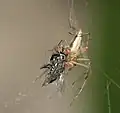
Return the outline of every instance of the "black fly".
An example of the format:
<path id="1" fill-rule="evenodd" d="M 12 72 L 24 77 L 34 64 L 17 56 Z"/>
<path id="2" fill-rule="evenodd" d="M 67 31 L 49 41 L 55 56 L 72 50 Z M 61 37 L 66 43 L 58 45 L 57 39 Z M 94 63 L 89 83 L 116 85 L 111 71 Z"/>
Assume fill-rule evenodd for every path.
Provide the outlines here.
<path id="1" fill-rule="evenodd" d="M 64 81 L 64 76 L 63 78 L 65 71 L 65 64 L 67 56 L 62 52 L 55 51 L 57 52 L 53 53 L 49 61 L 50 62 L 46 64 L 39 68 L 41 69 L 45 69 L 45 71 L 39 76 L 35 79 L 34 84 L 35 82 L 35 81 L 39 79 L 40 79 L 44 74 L 45 78 L 42 84 L 42 88 L 44 86 L 46 86 L 56 81 L 57 89 L 58 90 L 61 92 L 63 91 Z"/>
<path id="2" fill-rule="evenodd" d="M 47 64 L 41 67 L 40 69 L 44 69 L 47 68 L 48 69 L 47 76 L 46 74 L 45 79 L 42 85 L 42 86 L 46 86 L 51 83 L 52 83 L 57 80 L 59 80 L 62 73 L 64 73 L 65 69 L 64 63 L 66 58 L 65 54 L 61 52 L 62 53 L 56 53 L 52 55 L 50 59 L 50 63 Z"/>

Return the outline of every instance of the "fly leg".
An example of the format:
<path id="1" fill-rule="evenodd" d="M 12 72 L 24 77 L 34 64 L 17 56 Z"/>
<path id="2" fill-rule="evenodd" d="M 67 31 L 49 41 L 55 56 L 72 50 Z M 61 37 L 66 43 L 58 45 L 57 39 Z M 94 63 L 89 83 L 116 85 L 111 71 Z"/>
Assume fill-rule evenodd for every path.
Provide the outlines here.
<path id="1" fill-rule="evenodd" d="M 41 67 L 40 68 L 40 69 L 44 69 L 45 68 L 50 69 L 52 65 L 50 64 L 46 64 Z"/>

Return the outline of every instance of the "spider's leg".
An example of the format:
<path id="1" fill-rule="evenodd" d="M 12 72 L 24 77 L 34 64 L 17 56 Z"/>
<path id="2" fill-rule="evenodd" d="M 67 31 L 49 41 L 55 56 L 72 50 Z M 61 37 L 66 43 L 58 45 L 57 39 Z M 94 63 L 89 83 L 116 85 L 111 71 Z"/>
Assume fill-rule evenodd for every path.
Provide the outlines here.
<path id="1" fill-rule="evenodd" d="M 60 42 L 56 45 L 59 46 L 64 42 L 66 41 L 64 40 L 60 40 Z"/>
<path id="2" fill-rule="evenodd" d="M 78 89 L 79 91 L 76 96 L 75 95 L 71 102 L 70 105 L 71 106 L 75 100 L 76 100 L 83 90 L 86 84 L 88 76 L 86 76 L 84 81 L 81 87 L 81 88 Z"/>
<path id="3" fill-rule="evenodd" d="M 87 42 L 88 41 L 92 39 L 90 36 L 90 32 L 86 32 L 88 33 L 82 33 L 82 37 L 87 36 L 88 36 L 87 38 Z"/>
<path id="4" fill-rule="evenodd" d="M 86 36 L 86 35 L 90 36 L 90 32 L 86 32 L 88 33 L 82 33 L 82 36 Z"/>
<path id="5" fill-rule="evenodd" d="M 76 30 L 76 29 L 73 25 L 73 19 L 72 18 L 73 14 L 72 16 L 73 10 L 73 0 L 71 0 L 71 2 L 71 6 L 68 7 L 70 7 L 70 9 L 68 21 L 69 26 L 72 30 Z M 70 3 L 69 1 L 70 1 L 70 0 L 67 1 L 69 2 L 68 4 L 70 5 Z"/>
<path id="6" fill-rule="evenodd" d="M 85 79 L 87 79 L 88 75 L 89 74 L 91 70 L 90 71 L 90 66 L 89 69 L 84 73 L 85 75 Z M 73 85 L 81 79 L 81 75 L 77 80 L 73 81 L 72 86 L 73 87 L 75 86 Z"/>
<path id="7" fill-rule="evenodd" d="M 67 46 L 68 47 L 69 47 L 69 43 L 65 40 L 64 40 Z"/>
<path id="8" fill-rule="evenodd" d="M 86 65 L 90 65 L 88 64 L 92 61 L 88 58 L 78 58 L 77 60 L 78 62 L 82 62 Z"/>
<path id="9" fill-rule="evenodd" d="M 90 66 L 89 64 L 89 69 L 86 71 L 84 81 L 81 87 L 77 89 L 80 91 L 76 94 L 76 97 L 75 95 L 71 102 L 70 105 L 71 106 L 75 100 L 76 100 L 83 90 L 85 86 L 88 79 L 88 75 L 90 74 Z"/>
<path id="10" fill-rule="evenodd" d="M 47 51 L 54 51 L 56 47 L 59 47 L 64 41 L 65 40 L 60 40 L 58 44 L 57 45 L 53 47 L 53 49 Z"/>
<path id="11" fill-rule="evenodd" d="M 86 58 L 78 58 L 77 61 L 90 61 L 90 59 Z"/>
<path id="12" fill-rule="evenodd" d="M 75 23 L 75 20 L 73 20 L 73 16 L 76 16 L 74 14 L 74 10 L 73 3 L 74 5 L 73 0 L 68 0 L 69 10 L 69 14 L 68 23 L 71 30 L 72 31 L 68 32 L 69 34 L 74 35 L 75 35 L 74 31 L 77 31 L 75 25 L 72 24 Z M 70 1 L 71 1 L 71 2 L 70 3 Z"/>
<path id="13" fill-rule="evenodd" d="M 54 49 L 57 53 L 58 51 L 57 52 L 56 48 L 62 46 L 60 45 L 64 45 L 65 42 L 65 46 L 68 46 L 69 48 L 69 45 L 67 41 L 65 40 L 60 40 L 58 44 L 57 45 L 53 47 L 53 49 L 47 51 L 54 51 Z"/>
<path id="14" fill-rule="evenodd" d="M 74 33 L 70 31 L 68 32 L 70 35 L 74 35 Z"/>
<path id="15" fill-rule="evenodd" d="M 53 47 L 54 48 L 47 51 L 50 51 L 55 52 L 53 51 L 57 52 L 56 48 L 60 46 L 63 40 L 60 40 L 60 41 L 57 45 Z"/>
<path id="16" fill-rule="evenodd" d="M 62 45 L 64 42 L 66 46 L 69 46 L 68 42 L 65 40 L 61 40 L 58 44 L 58 46 Z"/>
<path id="17" fill-rule="evenodd" d="M 70 62 L 76 65 L 78 65 L 87 69 L 89 69 L 89 66 L 85 64 L 76 62 L 74 61 L 72 61 Z"/>
<path id="18" fill-rule="evenodd" d="M 89 40 L 93 39 L 90 37 L 90 33 L 89 32 L 87 33 L 82 33 L 82 36 L 85 40 L 86 41 L 82 43 L 86 44 L 86 47 L 88 47 Z M 88 37 L 85 37 L 86 36 Z"/>
<path id="19" fill-rule="evenodd" d="M 79 81 L 81 79 L 81 75 L 79 78 L 72 82 L 72 87 L 74 87 L 75 83 Z"/>

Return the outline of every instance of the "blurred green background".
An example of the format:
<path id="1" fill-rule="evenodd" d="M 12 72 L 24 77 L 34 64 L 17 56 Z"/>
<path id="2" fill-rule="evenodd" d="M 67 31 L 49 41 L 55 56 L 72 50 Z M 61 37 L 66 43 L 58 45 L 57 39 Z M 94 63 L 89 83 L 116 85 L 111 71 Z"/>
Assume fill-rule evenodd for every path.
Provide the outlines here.
<path id="1" fill-rule="evenodd" d="M 102 98 L 102 93 L 101 93 L 104 87 L 103 84 L 105 85 L 105 81 L 106 79 L 102 77 L 104 76 L 101 70 L 105 72 L 115 81 L 119 84 L 120 84 L 120 75 L 119 77 L 120 71 L 120 62 L 119 58 L 120 54 L 120 36 L 119 32 L 120 22 L 120 2 L 116 0 L 115 1 L 99 0 L 92 0 L 90 3 L 90 10 L 92 13 L 92 24 L 91 24 L 93 40 L 92 41 L 92 51 L 93 67 L 96 73 L 99 77 L 98 82 L 101 81 L 99 84 L 101 87 L 99 92 Z M 111 107 L 111 111 L 112 113 L 116 113 L 120 112 L 120 107 L 119 109 L 120 103 L 120 96 L 119 98 L 120 93 L 120 89 L 116 87 L 116 86 L 112 84 L 110 87 L 110 93 Z M 107 98 L 105 94 L 104 99 L 104 100 L 105 101 L 101 101 L 101 106 L 103 106 L 103 111 L 104 113 L 108 113 L 107 102 Z M 101 100 L 103 99 L 101 98 L 97 97 Z M 100 102 L 99 100 L 98 102 Z M 104 105 L 103 103 L 104 102 Z"/>
<path id="2" fill-rule="evenodd" d="M 82 1 L 76 0 L 75 3 L 75 7 L 77 12 L 78 20 L 82 21 L 79 15 L 83 14 L 83 21 L 84 22 L 79 25 L 83 27 L 81 28 L 87 29 L 91 33 L 92 41 L 90 44 L 90 52 L 89 52 L 92 59 L 92 67 L 93 71 L 92 78 L 91 77 L 92 82 L 88 85 L 92 85 L 91 86 L 87 86 L 92 89 L 92 97 L 91 95 L 92 100 L 89 104 L 88 106 L 91 106 L 91 110 L 92 111 L 88 110 L 89 113 L 108 113 L 107 93 L 106 86 L 106 80 L 107 80 L 104 74 L 105 73 L 117 83 L 120 85 L 120 75 L 119 77 L 120 71 L 120 44 L 120 31 L 119 33 L 120 25 L 120 2 L 116 0 L 115 1 L 99 0 L 94 0 Z M 113 84 L 111 84 L 110 87 L 110 93 L 111 109 L 111 113 L 116 113 L 120 112 L 120 107 L 119 109 L 120 103 L 120 96 L 119 98 L 120 93 L 120 89 Z M 86 9 L 82 4 L 86 3 Z M 87 109 L 86 112 L 84 113 L 87 113 Z M 85 23 L 84 24 L 84 25 L 81 24 Z"/>

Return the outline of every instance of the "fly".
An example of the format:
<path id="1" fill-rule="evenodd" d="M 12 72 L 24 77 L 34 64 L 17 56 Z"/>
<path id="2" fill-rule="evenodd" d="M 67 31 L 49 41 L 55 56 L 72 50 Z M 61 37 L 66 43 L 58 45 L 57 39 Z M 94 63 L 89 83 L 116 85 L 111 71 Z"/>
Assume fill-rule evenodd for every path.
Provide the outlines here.
<path id="1" fill-rule="evenodd" d="M 43 74 L 39 76 L 35 79 L 34 83 L 37 81 L 35 80 L 41 79 L 42 76 L 45 76 L 45 78 L 42 84 L 42 88 L 44 86 L 46 86 L 50 84 L 55 82 L 56 81 L 57 90 L 58 92 L 62 92 L 64 81 L 64 77 L 63 77 L 65 70 L 65 66 L 64 66 L 65 64 L 64 63 L 66 59 L 66 57 L 64 53 L 60 52 L 61 53 L 53 53 L 48 64 L 43 65 L 40 69 L 45 69 L 45 70 L 44 74 Z"/>

